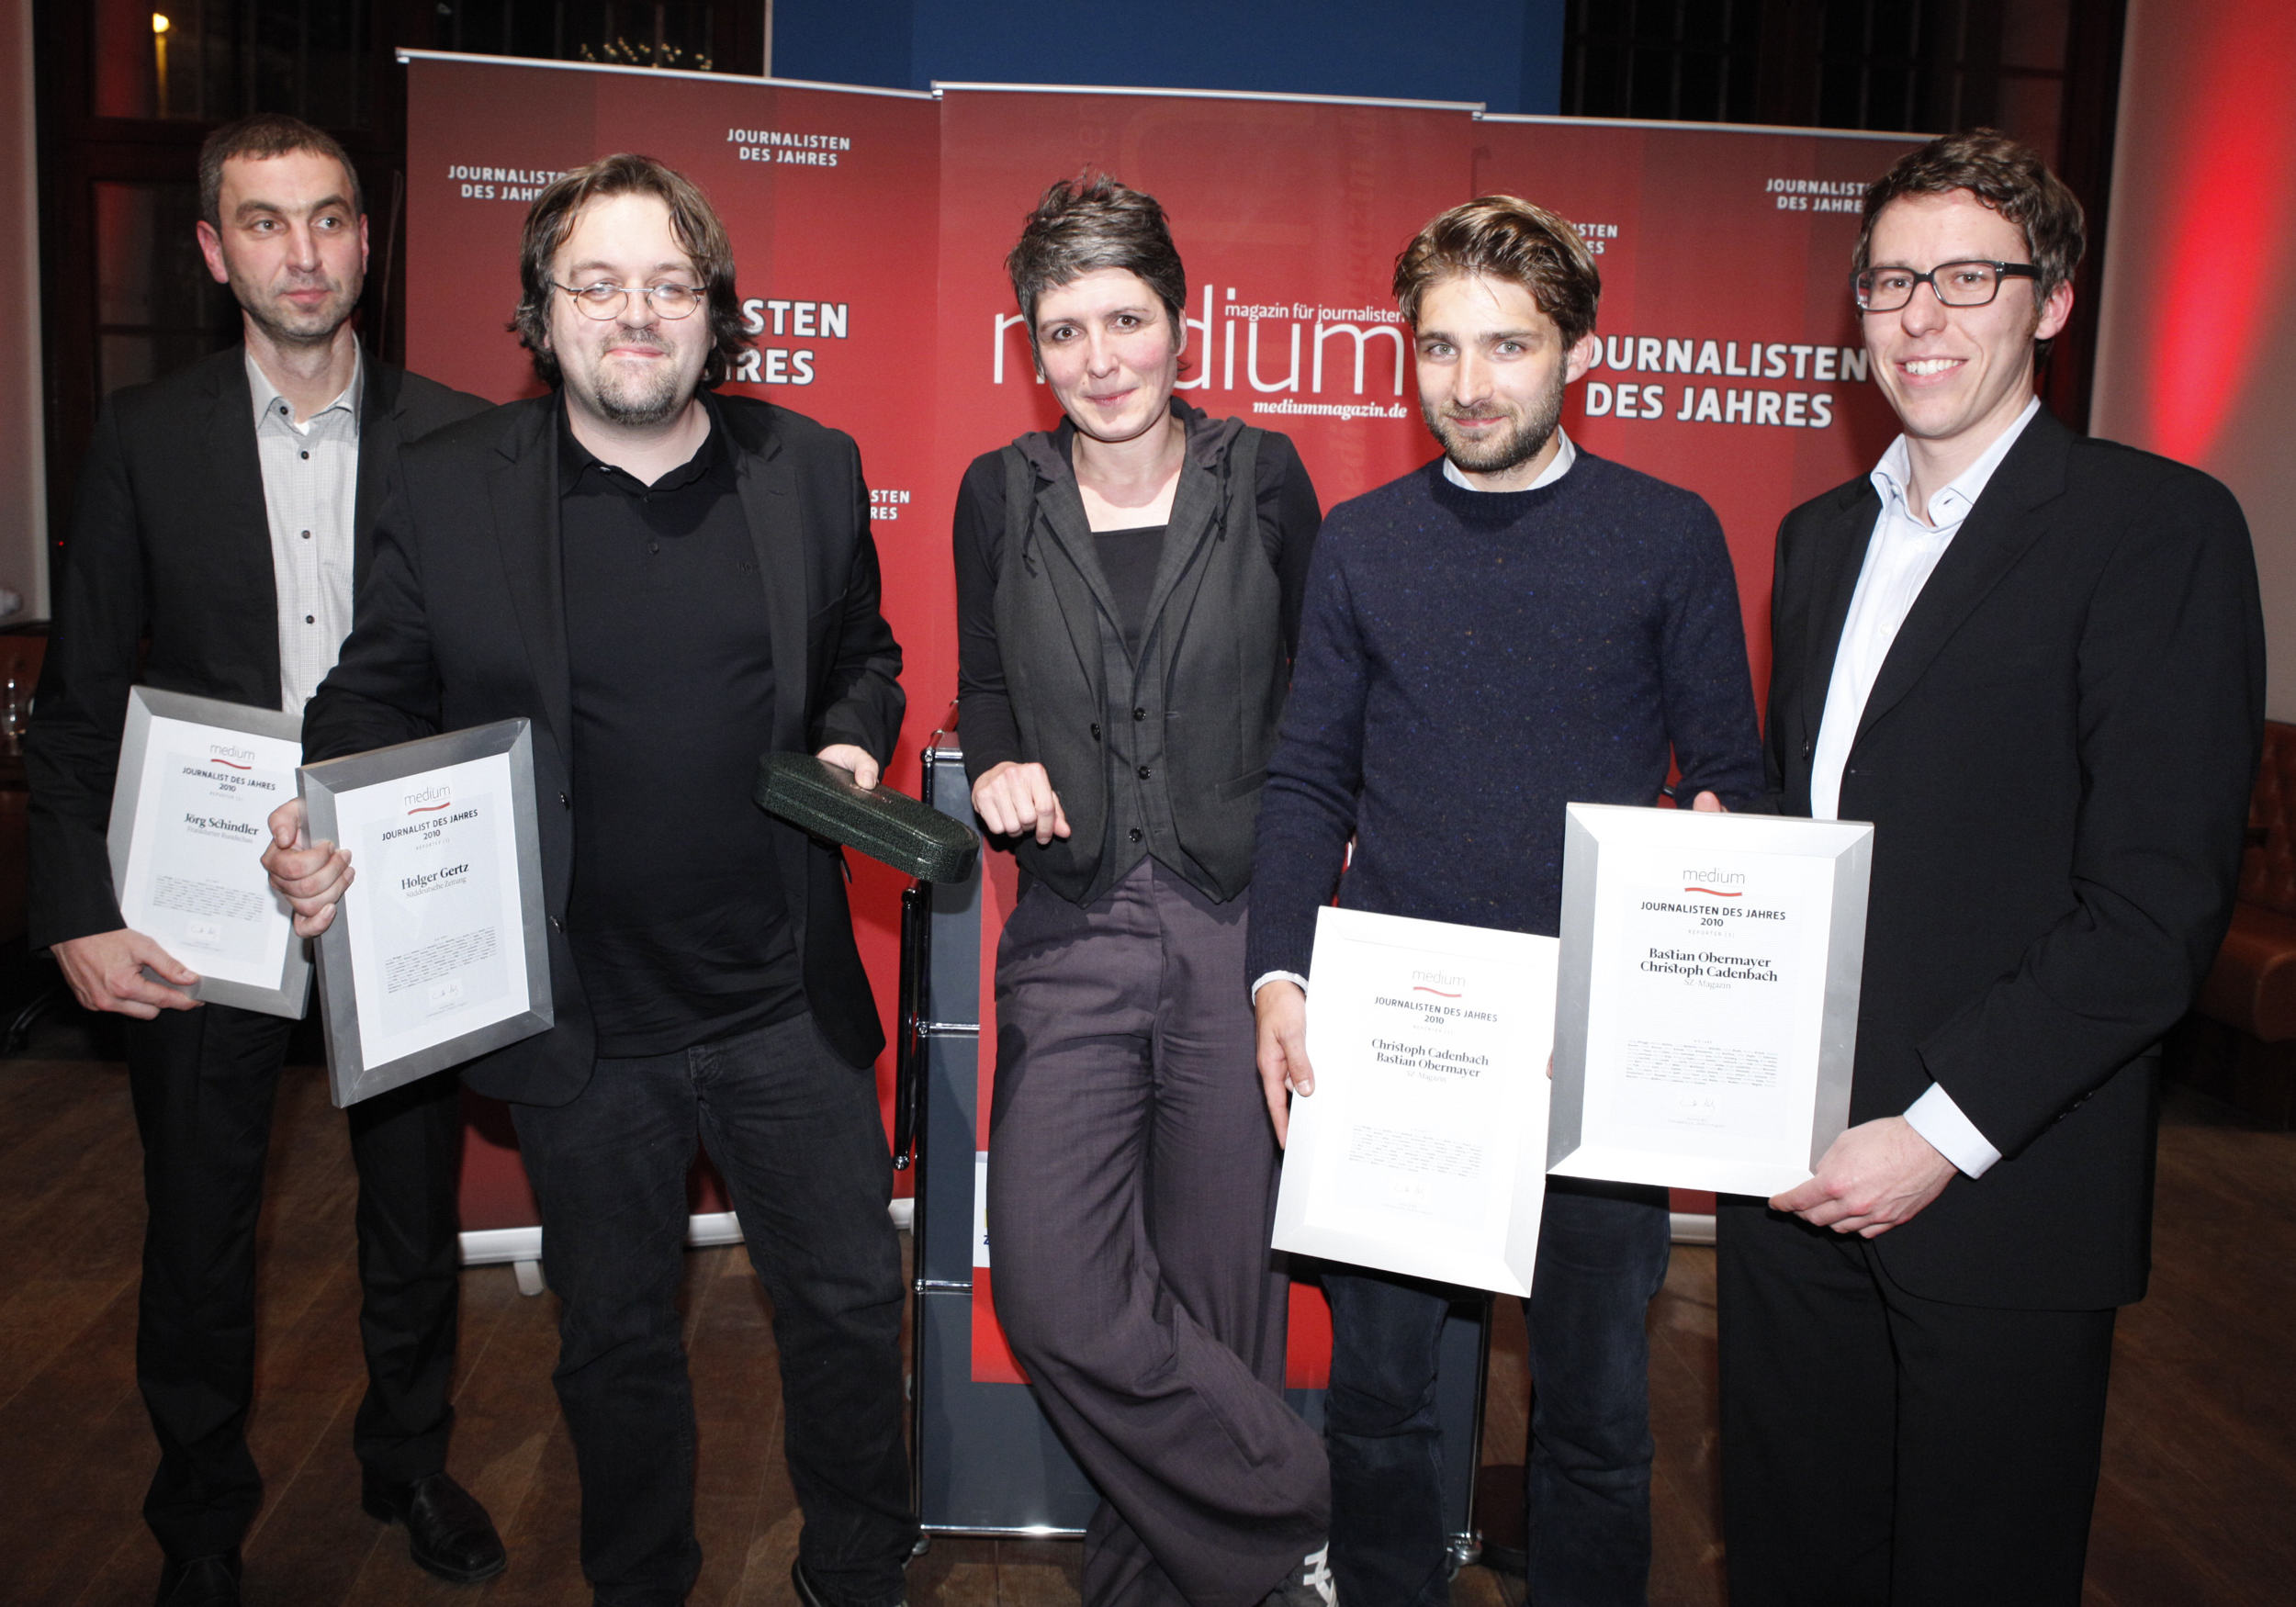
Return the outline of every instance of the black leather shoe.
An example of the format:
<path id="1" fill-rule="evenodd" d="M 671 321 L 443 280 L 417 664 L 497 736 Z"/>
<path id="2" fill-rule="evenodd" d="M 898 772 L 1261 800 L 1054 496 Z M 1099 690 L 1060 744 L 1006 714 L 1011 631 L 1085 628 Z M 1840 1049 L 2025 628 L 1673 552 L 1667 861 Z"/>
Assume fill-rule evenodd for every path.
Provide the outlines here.
<path id="1" fill-rule="evenodd" d="M 230 1552 L 185 1560 L 169 1558 L 164 1562 L 156 1600 L 159 1607 L 240 1607 L 241 1558 L 237 1549 Z"/>
<path id="2" fill-rule="evenodd" d="M 791 1576 L 793 1587 L 801 1607 L 830 1607 L 826 1599 L 820 1595 L 803 1568 L 802 1563 L 793 1560 Z M 906 1607 L 906 1603 L 899 1603 L 895 1607 Z"/>
<path id="3" fill-rule="evenodd" d="M 363 1482 L 362 1507 L 377 1521 L 404 1523 L 409 1532 L 411 1555 L 415 1563 L 432 1575 L 456 1584 L 477 1582 L 501 1573 L 508 1564 L 503 1545 L 482 1505 L 444 1471 L 402 1485 L 368 1478 Z"/>

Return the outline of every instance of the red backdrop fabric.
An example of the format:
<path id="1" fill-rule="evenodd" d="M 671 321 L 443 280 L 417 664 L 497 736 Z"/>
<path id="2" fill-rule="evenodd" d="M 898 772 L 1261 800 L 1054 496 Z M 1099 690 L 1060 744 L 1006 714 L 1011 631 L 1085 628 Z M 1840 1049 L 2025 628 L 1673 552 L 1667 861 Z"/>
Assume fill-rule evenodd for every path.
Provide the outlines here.
<path id="1" fill-rule="evenodd" d="M 1389 287 L 1396 253 L 1431 215 L 1492 190 L 1524 195 L 1575 221 L 1604 270 L 1603 361 L 1570 396 L 1564 425 L 1582 446 L 1700 491 L 1718 511 L 1737 565 L 1757 692 L 1766 681 L 1771 538 L 1786 509 L 1873 466 L 1895 428 L 1867 374 L 1846 287 L 1860 193 L 1909 142 L 1868 135 L 1491 117 L 1469 107 L 1181 93 L 947 85 L 937 97 L 702 75 L 423 56 L 410 62 L 406 264 L 409 365 L 444 382 L 503 400 L 537 389 L 524 354 L 503 330 L 516 300 L 518 236 L 528 200 L 556 174 L 619 149 L 658 155 L 703 186 L 730 230 L 760 355 L 738 386 L 853 433 L 872 486 L 888 618 L 905 649 L 909 713 L 890 781 L 915 792 L 920 747 L 948 719 L 956 680 L 949 529 L 958 478 L 972 457 L 1058 418 L 1035 374 L 1002 264 L 1029 209 L 1052 179 L 1103 168 L 1163 201 L 1191 276 L 1184 398 L 1292 436 L 1327 508 L 1405 472 L 1432 455 Z M 465 1226 L 507 1227 L 535 1219 L 501 1122 L 478 1121 L 466 1164 Z M 899 878 L 856 858 L 853 906 L 863 958 L 888 1017 L 896 991 Z M 1294 1382 L 1320 1383 L 1327 1335 L 1317 1310 L 1295 1326 Z M 990 956 L 1012 893 L 1009 860 L 991 856 L 982 951 Z M 1015 1377 L 999 1336 L 984 1327 L 974 1364 L 981 1377 Z M 995 1060 L 994 1004 L 983 976 L 982 1112 Z"/>

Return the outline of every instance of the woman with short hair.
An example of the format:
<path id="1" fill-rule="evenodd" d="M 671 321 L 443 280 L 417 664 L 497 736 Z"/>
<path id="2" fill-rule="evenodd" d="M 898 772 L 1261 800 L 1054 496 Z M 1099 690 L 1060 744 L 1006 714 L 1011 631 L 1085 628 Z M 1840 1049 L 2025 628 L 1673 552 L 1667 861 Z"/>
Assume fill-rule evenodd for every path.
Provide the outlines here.
<path id="1" fill-rule="evenodd" d="M 997 1314 L 1047 1416 L 1104 1498 L 1086 1536 L 1085 1599 L 1091 1606 L 1328 1604 L 1328 1468 L 1321 1440 L 1283 1400 L 1288 1284 L 1268 1252 L 1278 1155 L 1258 1084 L 1244 948 L 1258 792 L 1275 743 L 1319 506 L 1298 454 L 1284 435 L 1208 416 L 1173 396 L 1186 342 L 1186 274 L 1154 198 L 1098 174 L 1048 189 L 1007 262 L 1040 372 L 1066 417 L 974 461 L 961 485 L 955 523 L 962 729 L 975 811 L 1019 860 L 1022 891 L 998 945 L 997 1046 L 987 1206 Z"/>

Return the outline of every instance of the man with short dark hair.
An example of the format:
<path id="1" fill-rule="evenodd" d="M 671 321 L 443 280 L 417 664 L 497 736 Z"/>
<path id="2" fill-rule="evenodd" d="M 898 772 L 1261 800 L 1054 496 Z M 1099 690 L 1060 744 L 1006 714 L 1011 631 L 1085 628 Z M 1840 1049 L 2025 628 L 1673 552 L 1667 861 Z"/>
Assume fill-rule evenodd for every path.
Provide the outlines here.
<path id="1" fill-rule="evenodd" d="M 694 1523 L 695 1417 L 678 1309 L 690 1168 L 702 1138 L 728 1185 L 752 1261 L 773 1301 L 785 1454 L 804 1523 L 792 1580 L 805 1607 L 890 1607 L 917 1532 L 908 1508 L 899 1336 L 905 1295 L 889 1207 L 892 1166 L 871 1068 L 884 1038 L 852 937 L 840 852 L 754 807 L 750 785 L 765 751 L 811 750 L 873 787 L 901 725 L 900 652 L 879 611 L 879 574 L 859 455 L 850 437 L 774 405 L 713 393 L 741 354 L 734 263 L 724 228 L 699 188 L 651 158 L 616 154 L 564 175 L 538 196 L 526 218 L 517 326 L 551 391 L 442 433 L 412 455 L 349 642 L 305 716 L 306 754 L 316 760 L 518 716 L 531 719 L 555 1027 L 466 1065 L 471 1086 L 509 1102 L 542 1218 L 544 1270 L 561 1304 L 557 1389 L 580 1468 L 582 1566 L 601 1606 L 682 1602 L 701 1569 Z M 304 842 L 298 803 L 275 813 L 267 862 L 307 931 L 323 930 L 354 871 L 340 848 Z"/>
<path id="2" fill-rule="evenodd" d="M 139 1311 L 138 1378 L 163 1452 L 144 1512 L 166 1556 L 159 1599 L 167 1604 L 237 1601 L 240 1544 L 257 1513 L 263 1487 L 244 1437 L 253 1374 L 255 1228 L 275 1094 L 293 1023 L 189 997 L 197 975 L 150 937 L 124 927 L 110 872 L 106 835 L 130 683 L 298 712 L 334 660 L 369 565 L 371 525 L 399 473 L 402 444 L 488 405 L 363 355 L 351 323 L 366 265 L 366 224 L 350 161 L 331 137 L 293 118 L 262 115 L 218 130 L 201 152 L 200 249 L 242 307 L 244 343 L 108 400 L 84 465 L 51 643 L 26 751 L 30 803 L 29 942 L 49 947 L 84 1006 L 126 1016 L 130 1084 L 144 1151 L 148 1221 Z M 407 1523 L 415 1560 L 441 1578 L 472 1580 L 501 1571 L 505 1555 L 484 1511 L 445 1471 L 457 1298 L 456 1183 L 461 1133 L 457 1079 L 444 1073 L 351 1108 L 348 1117 L 360 1186 L 357 1222 L 368 1389 L 352 1431 L 369 1511 Z"/>
<path id="3" fill-rule="evenodd" d="M 1315 911 L 1337 891 L 1346 907 L 1553 936 L 1558 931 L 1565 811 L 1571 801 L 1651 805 L 1678 763 L 1681 791 L 1747 804 L 1761 796 L 1759 757 L 1737 587 L 1720 526 L 1702 499 L 1572 446 L 1559 426 L 1564 392 L 1594 361 L 1598 271 L 1570 223 L 1514 197 L 1489 197 L 1438 216 L 1401 255 L 1394 287 L 1413 334 L 1422 410 L 1444 454 L 1424 468 L 1332 511 L 1318 537 L 1291 690 L 1259 817 L 1248 970 L 1255 980 L 1261 1077 L 1280 1135 L 1291 1094 L 1313 1092 L 1304 1035 Z M 1646 1309 L 1666 1275 L 1670 1219 L 1662 1189 L 1550 1179 L 1527 1319 L 1536 1393 L 1528 1476 L 1530 1599 L 1537 1602 L 1639 1603 L 1645 1596 L 1650 1546 Z M 1435 1607 L 1448 1600 L 1435 1397 L 1437 1340 L 1456 1289 L 1334 1265 L 1324 1271 L 1335 1336 L 1325 1416 L 1333 1483 L 1332 1556 L 1342 1603 Z"/>
<path id="4" fill-rule="evenodd" d="M 2160 1037 L 2189 1007 L 2227 925 L 2260 736 L 2263 634 L 2245 520 L 2225 488 L 2196 470 L 2068 432 L 2034 396 L 2037 354 L 2065 326 L 2083 242 L 2080 206 L 2032 151 L 1982 129 L 1911 152 L 1867 192 L 1852 282 L 1874 376 L 1903 428 L 1874 470 L 1788 514 L 1778 535 L 1767 744 L 1769 789 L 1784 813 L 1875 824 L 1851 1125 L 1804 1184 L 1768 1201 L 1726 1199 L 1719 1213 L 1718 1287 L 1726 1537 L 1736 1604 L 2077 1603 L 2099 1465 L 2115 1309 L 2144 1292 Z"/>

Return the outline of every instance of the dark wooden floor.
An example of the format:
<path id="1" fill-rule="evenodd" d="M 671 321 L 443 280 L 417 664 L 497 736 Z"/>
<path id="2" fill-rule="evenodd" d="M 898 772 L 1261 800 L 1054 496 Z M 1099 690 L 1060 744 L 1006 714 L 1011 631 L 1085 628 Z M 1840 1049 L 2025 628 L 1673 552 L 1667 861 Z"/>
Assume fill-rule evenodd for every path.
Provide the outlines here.
<path id="1" fill-rule="evenodd" d="M 2088 1600 L 2117 1604 L 2287 1602 L 2296 1590 L 2296 1135 L 2251 1130 L 2210 1102 L 2174 1098 L 2162 1141 L 2155 1292 L 2122 1320 Z M 247 1548 L 246 1599 L 258 1606 L 580 1603 L 573 1463 L 547 1380 L 555 1346 L 553 1300 L 521 1298 L 504 1266 L 467 1273 L 454 1469 L 493 1511 L 513 1555 L 510 1572 L 483 1589 L 445 1587 L 412 1568 L 399 1535 L 360 1515 L 348 1432 L 361 1386 L 349 1229 L 353 1186 L 343 1131 L 317 1071 L 298 1070 L 283 1091 L 264 1229 L 261 1383 L 253 1434 L 269 1500 Z M 0 1602 L 110 1606 L 148 1602 L 159 1559 L 137 1513 L 153 1455 L 131 1368 L 141 1202 L 124 1073 L 104 1061 L 31 1060 L 0 1062 Z M 696 1603 L 784 1604 L 798 1523 L 779 1453 L 779 1410 L 767 1309 L 737 1247 L 692 1254 L 685 1316 L 702 1416 L 700 1521 L 708 1558 Z M 1716 1510 L 1712 1253 L 1682 1248 L 1653 1316 L 1652 1391 L 1659 1444 L 1654 1603 L 1721 1603 Z M 912 1570 L 910 1599 L 920 1603 L 1075 1603 L 1075 1546 L 942 1540 Z M 1487 1462 L 1520 1459 L 1525 1415 L 1521 1324 L 1504 1312 L 1494 1346 Z M 1455 1584 L 1455 1604 L 1519 1604 L 1520 1585 L 1475 1568 Z"/>

